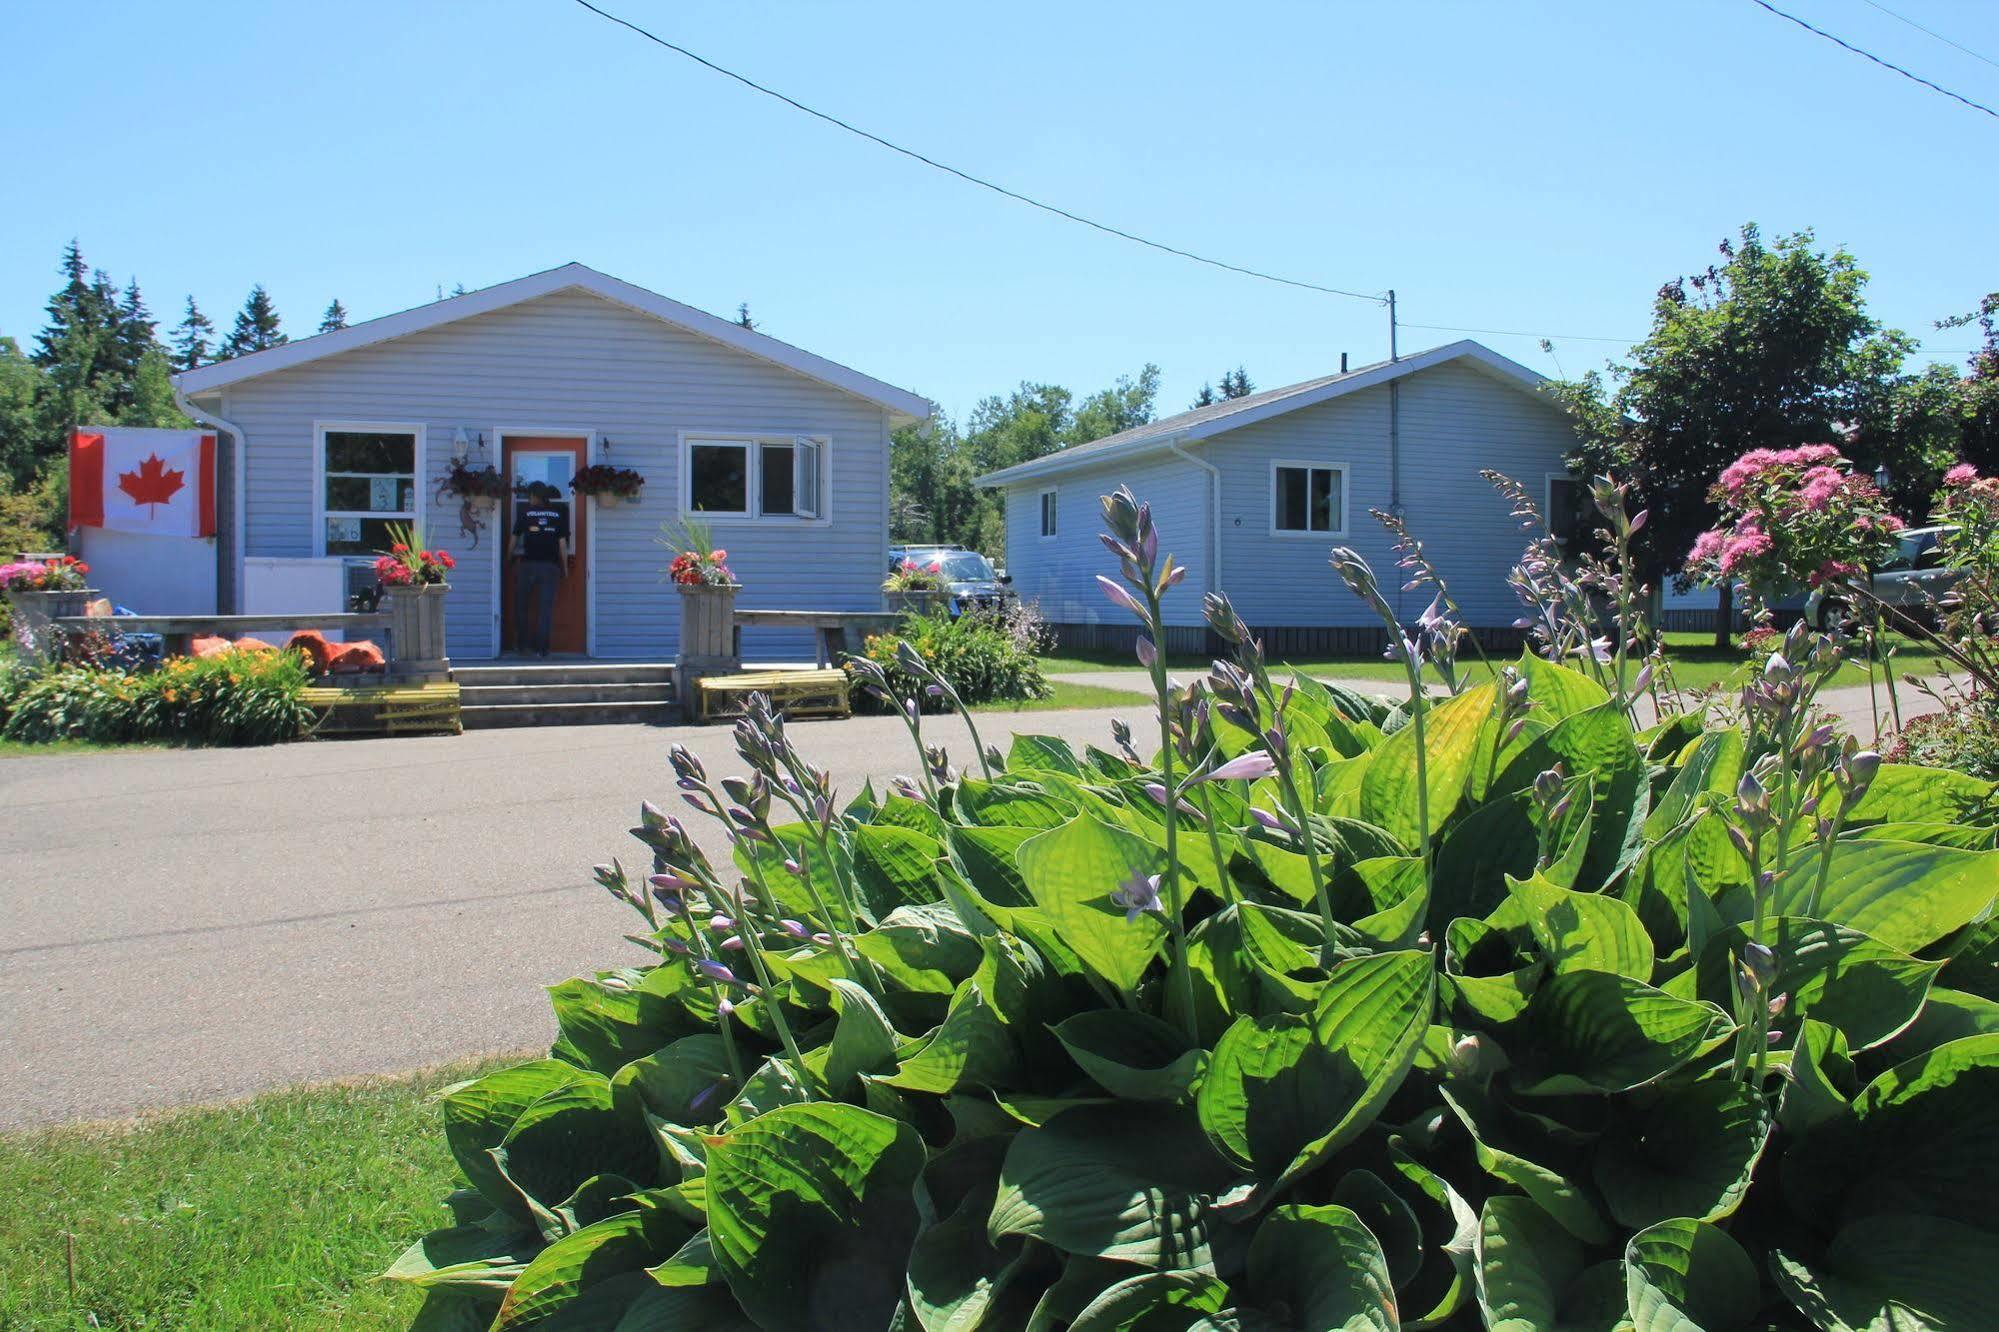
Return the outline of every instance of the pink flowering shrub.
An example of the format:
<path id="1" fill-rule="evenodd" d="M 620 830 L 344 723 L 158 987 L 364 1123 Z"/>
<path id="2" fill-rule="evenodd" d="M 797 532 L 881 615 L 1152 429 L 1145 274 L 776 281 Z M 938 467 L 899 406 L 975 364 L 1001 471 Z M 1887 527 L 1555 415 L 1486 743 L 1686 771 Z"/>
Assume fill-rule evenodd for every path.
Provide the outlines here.
<path id="1" fill-rule="evenodd" d="M 1817 588 L 1830 580 L 1851 578 L 1891 554 L 1904 522 L 1889 511 L 1885 497 L 1871 479 L 1851 472 L 1848 460 L 1831 444 L 1809 444 L 1786 450 L 1752 449 L 1725 468 L 1708 497 L 1722 510 L 1722 523 L 1697 538 L 1688 556 L 1687 573 L 1707 584 L 1740 579 L 1755 600 L 1764 600 L 1781 587 L 1803 583 Z"/>

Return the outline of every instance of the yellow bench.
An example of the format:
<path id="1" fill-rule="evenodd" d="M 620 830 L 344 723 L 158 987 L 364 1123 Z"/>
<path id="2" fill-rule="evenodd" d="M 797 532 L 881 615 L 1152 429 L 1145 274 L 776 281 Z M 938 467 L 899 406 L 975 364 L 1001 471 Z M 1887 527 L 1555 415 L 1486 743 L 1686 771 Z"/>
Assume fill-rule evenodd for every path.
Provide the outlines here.
<path id="1" fill-rule="evenodd" d="M 851 715 L 847 674 L 839 668 L 753 672 L 705 676 L 698 680 L 697 719 L 706 722 L 740 715 L 751 692 L 766 694 L 785 717 L 846 717 Z"/>
<path id="2" fill-rule="evenodd" d="M 331 686 L 309 686 L 303 693 L 304 701 L 321 714 L 315 733 L 324 736 L 375 734 L 459 734 L 462 730 L 459 687 L 454 681 L 407 685 Z"/>

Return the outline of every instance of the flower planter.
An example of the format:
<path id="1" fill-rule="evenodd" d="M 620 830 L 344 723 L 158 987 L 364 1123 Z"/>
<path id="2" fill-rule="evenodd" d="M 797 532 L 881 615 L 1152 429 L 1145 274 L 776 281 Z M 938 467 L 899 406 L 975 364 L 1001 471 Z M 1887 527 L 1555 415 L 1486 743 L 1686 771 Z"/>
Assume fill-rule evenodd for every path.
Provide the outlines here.
<path id="1" fill-rule="evenodd" d="M 698 695 L 697 682 L 702 676 L 737 672 L 741 664 L 736 642 L 735 601 L 739 584 L 674 584 L 680 596 L 681 619 L 679 641 L 675 659 L 674 688 L 683 716 L 691 720 L 696 715 Z"/>
<path id="2" fill-rule="evenodd" d="M 51 622 L 56 618 L 83 615 L 88 602 L 98 595 L 97 589 L 46 591 L 9 590 L 5 595 L 12 609 L 12 637 L 23 656 L 53 657 L 58 647 L 59 634 Z"/>
<path id="3" fill-rule="evenodd" d="M 949 593 L 942 591 L 885 591 L 884 596 L 889 610 L 894 612 L 927 616 L 948 603 Z"/>
<path id="4" fill-rule="evenodd" d="M 389 669 L 396 678 L 413 681 L 442 681 L 448 679 L 450 667 L 445 638 L 445 599 L 450 589 L 448 583 L 419 586 L 390 586 L 384 589 L 384 605 L 390 617 Z"/>

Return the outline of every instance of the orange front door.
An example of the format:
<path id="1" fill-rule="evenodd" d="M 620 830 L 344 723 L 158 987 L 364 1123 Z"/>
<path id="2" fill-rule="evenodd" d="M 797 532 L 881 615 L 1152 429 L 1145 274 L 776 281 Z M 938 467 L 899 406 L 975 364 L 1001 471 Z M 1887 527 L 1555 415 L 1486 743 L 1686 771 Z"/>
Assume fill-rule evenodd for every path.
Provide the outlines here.
<path id="1" fill-rule="evenodd" d="M 590 554 L 587 500 L 570 491 L 569 480 L 586 464 L 587 440 L 578 438 L 509 436 L 503 438 L 501 469 L 518 492 L 508 502 L 501 591 L 502 641 L 504 651 L 520 651 L 526 642 L 515 580 L 514 521 L 527 499 L 519 492 L 536 481 L 551 485 L 557 493 L 556 504 L 569 510 L 571 563 L 556 595 L 549 644 L 551 652 L 581 654 L 587 650 L 587 599 L 585 593 Z"/>

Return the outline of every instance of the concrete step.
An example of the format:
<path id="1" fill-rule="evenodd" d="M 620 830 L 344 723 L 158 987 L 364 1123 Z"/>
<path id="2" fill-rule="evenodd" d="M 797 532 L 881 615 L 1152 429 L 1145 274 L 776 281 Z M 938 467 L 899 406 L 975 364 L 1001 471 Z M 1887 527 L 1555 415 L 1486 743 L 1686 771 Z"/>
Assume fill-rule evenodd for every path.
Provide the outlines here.
<path id="1" fill-rule="evenodd" d="M 528 662 L 506 661 L 488 665 L 455 665 L 452 674 L 461 686 L 666 683 L 672 680 L 673 668 L 670 662 L 557 661 Z"/>
<path id="2" fill-rule="evenodd" d="M 536 704 L 601 703 L 608 704 L 670 702 L 674 691 L 669 681 L 630 682 L 461 684 L 461 701 L 464 706 L 502 706 Z"/>
<path id="3" fill-rule="evenodd" d="M 466 703 L 461 710 L 462 725 L 468 730 L 510 727 L 595 725 L 620 723 L 669 724 L 679 720 L 677 704 L 663 701 L 633 702 L 586 702 L 483 704 Z"/>

